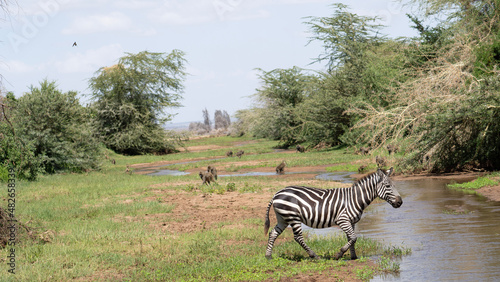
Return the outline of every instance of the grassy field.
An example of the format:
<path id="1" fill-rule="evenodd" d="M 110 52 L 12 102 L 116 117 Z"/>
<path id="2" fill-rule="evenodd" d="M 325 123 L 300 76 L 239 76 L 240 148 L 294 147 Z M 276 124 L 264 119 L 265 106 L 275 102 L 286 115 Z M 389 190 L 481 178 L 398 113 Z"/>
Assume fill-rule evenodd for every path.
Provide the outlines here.
<path id="1" fill-rule="evenodd" d="M 345 154 L 345 150 L 315 151 L 300 153 L 273 150 L 277 142 L 245 138 L 219 137 L 186 141 L 187 151 L 165 156 L 123 156 L 108 152 L 109 157 L 116 159 L 116 166 L 104 159 L 103 170 L 86 174 L 61 174 L 42 176 L 37 182 L 17 182 L 15 215 L 31 233 L 22 228 L 17 237 L 19 241 L 15 247 L 15 274 L 8 274 L 7 256 L 11 253 L 9 248 L 0 250 L 0 281 L 61 281 L 73 279 L 87 281 L 117 280 L 122 281 L 200 281 L 278 280 L 288 277 L 305 277 L 312 275 L 334 280 L 355 279 L 366 280 L 381 271 L 398 272 L 398 265 L 391 258 L 410 252 L 402 246 L 385 246 L 368 238 L 360 238 L 356 244 L 359 261 L 349 261 L 348 251 L 344 258 L 338 261 L 330 258 L 346 242 L 344 237 L 321 238 L 310 236 L 306 239 L 310 247 L 325 259 L 316 262 L 308 259 L 305 252 L 293 239 L 291 231 L 285 231 L 275 244 L 274 259 L 269 261 L 264 258 L 267 237 L 262 233 L 266 204 L 276 191 L 288 185 L 305 181 L 316 183 L 318 187 L 339 187 L 333 182 L 312 180 L 300 175 L 288 178 L 268 177 L 224 177 L 211 186 L 203 186 L 196 172 L 181 176 L 153 176 L 123 173 L 128 165 L 157 162 L 190 162 L 169 167 L 176 170 L 193 171 L 205 169 L 208 164 L 215 165 L 221 171 L 231 173 L 261 168 L 271 170 L 285 158 L 289 168 L 322 166 L 325 170 L 356 170 L 365 157 L 351 154 Z M 239 213 L 237 217 L 224 201 L 228 196 L 234 201 L 256 197 L 260 202 L 234 205 Z M 200 215 L 190 211 L 202 204 L 191 207 L 192 203 L 205 203 L 207 198 L 218 204 L 206 204 Z M 225 158 L 225 152 L 229 150 L 245 150 L 243 158 Z M 207 217 L 206 211 L 221 215 L 216 218 Z M 6 190 L 0 197 L 7 198 Z M 377 255 L 377 260 L 368 258 Z"/>

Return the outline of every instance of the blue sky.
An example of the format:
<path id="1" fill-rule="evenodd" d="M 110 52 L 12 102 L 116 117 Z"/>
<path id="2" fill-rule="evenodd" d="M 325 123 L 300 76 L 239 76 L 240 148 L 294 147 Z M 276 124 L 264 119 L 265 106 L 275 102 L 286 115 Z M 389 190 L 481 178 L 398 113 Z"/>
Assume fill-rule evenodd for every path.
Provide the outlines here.
<path id="1" fill-rule="evenodd" d="M 37 86 L 42 79 L 55 80 L 62 91 L 77 90 L 82 103 L 88 102 L 88 81 L 99 68 L 112 65 L 127 52 L 134 53 L 146 50 L 154 52 L 171 52 L 174 48 L 185 52 L 187 75 L 181 108 L 168 109 L 168 113 L 177 113 L 172 122 L 186 122 L 202 120 L 202 110 L 206 107 L 211 115 L 217 110 L 225 110 L 232 116 L 237 110 L 251 107 L 251 96 L 259 86 L 256 67 L 267 71 L 277 68 L 299 67 L 320 70 L 325 66 L 317 64 L 310 65 L 311 61 L 323 51 L 319 42 L 307 43 L 310 35 L 304 22 L 308 16 L 330 16 L 334 10 L 329 6 L 337 1 L 349 5 L 350 11 L 360 15 L 381 17 L 380 23 L 388 26 L 382 31 L 390 37 L 416 36 L 406 15 L 410 9 L 394 1 L 365 0 L 351 1 L 291 0 L 168 0 L 164 1 L 72 0 L 25 0 L 21 1 L 10 1 L 8 16 L 2 15 L 0 34 L 0 71 L 3 91 L 12 91 L 18 96 L 29 90 L 30 85 Z M 76 40 L 78 47 L 71 47 Z"/>

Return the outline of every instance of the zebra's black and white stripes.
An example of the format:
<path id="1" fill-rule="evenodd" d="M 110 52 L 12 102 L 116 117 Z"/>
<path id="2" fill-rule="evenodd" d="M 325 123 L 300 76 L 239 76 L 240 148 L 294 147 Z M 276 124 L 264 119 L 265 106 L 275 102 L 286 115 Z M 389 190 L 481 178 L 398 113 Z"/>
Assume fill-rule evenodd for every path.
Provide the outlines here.
<path id="1" fill-rule="evenodd" d="M 273 204 L 277 219 L 277 224 L 269 234 L 269 239 L 266 251 L 266 257 L 271 258 L 273 245 L 276 239 L 289 224 L 293 228 L 294 238 L 307 252 L 311 258 L 319 258 L 306 244 L 302 235 L 301 223 L 313 228 L 324 228 L 337 225 L 346 233 L 348 241 L 336 255 L 336 259 L 340 258 L 350 248 L 351 259 L 357 259 L 354 246 L 357 238 L 354 232 L 354 226 L 360 219 L 364 209 L 377 197 L 385 200 L 395 208 L 399 208 L 402 204 L 402 199 L 389 177 L 393 173 L 393 168 L 385 171 L 379 169 L 375 172 L 356 182 L 353 186 L 348 188 L 326 189 L 298 186 L 289 186 L 276 193 L 267 207 L 265 225 L 266 235 L 270 227 L 269 214 L 270 209 Z"/>

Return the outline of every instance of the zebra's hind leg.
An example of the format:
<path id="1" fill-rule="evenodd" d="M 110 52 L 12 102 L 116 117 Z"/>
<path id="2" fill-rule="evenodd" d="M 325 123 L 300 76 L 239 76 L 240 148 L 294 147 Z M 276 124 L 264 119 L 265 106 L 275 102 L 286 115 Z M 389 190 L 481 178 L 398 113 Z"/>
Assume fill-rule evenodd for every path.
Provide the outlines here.
<path id="1" fill-rule="evenodd" d="M 302 248 L 304 248 L 310 257 L 315 259 L 319 259 L 319 256 L 318 256 L 307 246 L 305 242 L 302 234 L 302 230 L 300 222 L 296 223 L 291 224 L 292 229 L 294 234 L 294 238 L 297 243 L 299 243 Z"/>
<path id="2" fill-rule="evenodd" d="M 268 244 L 266 250 L 266 258 L 268 259 L 272 259 L 272 251 L 274 243 L 276 239 L 284 230 L 288 225 L 288 223 L 278 214 L 276 214 L 276 215 L 278 222 L 271 232 L 269 234 Z"/>
<path id="3" fill-rule="evenodd" d="M 356 260 L 357 258 L 356 252 L 355 251 L 356 235 L 354 234 L 354 241 L 353 242 L 351 246 L 350 247 L 351 260 Z M 352 224 L 352 228 L 353 232 L 354 233 L 354 228 L 354 224 Z M 350 240 L 350 239 L 351 238 L 347 239 Z"/>
<path id="4" fill-rule="evenodd" d="M 352 224 L 348 221 L 344 221 L 340 223 L 339 224 L 340 228 L 346 233 L 348 242 L 347 243 L 347 244 L 343 246 L 337 254 L 336 253 L 335 259 L 340 259 L 347 250 L 350 249 L 351 255 L 351 259 L 353 260 L 357 259 L 357 257 L 355 251 L 355 243 L 357 239 L 357 237 L 355 233 L 354 232 L 354 224 Z"/>

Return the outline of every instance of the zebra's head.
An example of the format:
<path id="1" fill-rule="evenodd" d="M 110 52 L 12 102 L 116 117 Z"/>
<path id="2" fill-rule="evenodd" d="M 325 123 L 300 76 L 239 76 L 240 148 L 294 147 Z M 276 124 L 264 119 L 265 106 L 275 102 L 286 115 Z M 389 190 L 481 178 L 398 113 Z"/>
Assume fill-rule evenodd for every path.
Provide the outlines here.
<path id="1" fill-rule="evenodd" d="M 395 208 L 399 208 L 403 202 L 401 196 L 395 188 L 389 176 L 393 173 L 393 168 L 392 167 L 388 170 L 384 170 L 378 169 L 376 173 L 377 173 L 380 178 L 380 180 L 377 184 L 376 188 L 378 196 L 382 199 L 386 201 L 390 204 Z"/>

